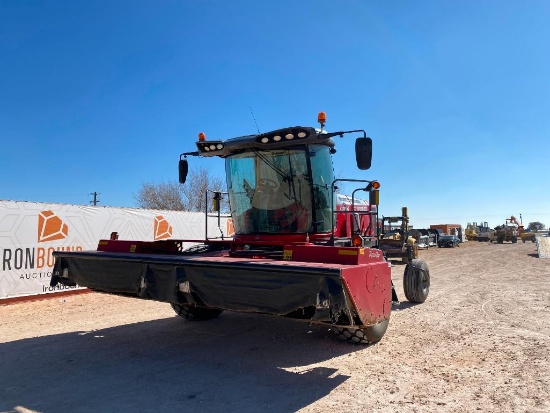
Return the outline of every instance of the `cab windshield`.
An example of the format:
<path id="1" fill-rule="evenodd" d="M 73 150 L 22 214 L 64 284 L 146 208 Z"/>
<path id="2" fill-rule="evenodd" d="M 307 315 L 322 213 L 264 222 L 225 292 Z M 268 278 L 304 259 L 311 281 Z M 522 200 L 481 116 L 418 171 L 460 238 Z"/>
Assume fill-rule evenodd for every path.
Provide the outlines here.
<path id="1" fill-rule="evenodd" d="M 236 234 L 267 233 L 271 234 L 284 233 L 298 233 L 329 232 L 331 223 L 330 186 L 333 180 L 333 173 L 329 147 L 322 145 L 310 145 L 288 149 L 248 152 L 229 156 L 226 160 L 226 173 L 230 198 L 230 206 Z"/>

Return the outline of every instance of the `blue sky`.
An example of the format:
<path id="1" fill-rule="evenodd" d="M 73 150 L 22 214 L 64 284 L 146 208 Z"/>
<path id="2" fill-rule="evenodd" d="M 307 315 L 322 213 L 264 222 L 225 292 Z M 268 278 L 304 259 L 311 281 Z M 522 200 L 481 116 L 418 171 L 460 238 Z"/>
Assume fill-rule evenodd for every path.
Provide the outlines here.
<path id="1" fill-rule="evenodd" d="M 88 205 L 95 190 L 102 206 L 137 206 L 133 196 L 145 182 L 161 183 L 176 180 L 179 153 L 193 150 L 198 131 L 212 138 L 228 138 L 257 132 L 250 108 L 262 132 L 287 126 L 315 126 L 318 111 L 327 112 L 327 131 L 365 129 L 374 142 L 373 167 L 367 172 L 358 172 L 354 163 L 353 139 L 338 139 L 334 165 L 337 176 L 380 180 L 382 215 L 398 215 L 402 206 L 408 206 L 413 226 L 426 227 L 432 224 L 488 221 L 494 227 L 511 215 L 550 225 L 550 142 L 550 3 L 546 1 L 281 1 L 275 2 L 251 1 L 0 1 L 0 199 Z M 206 167 L 215 175 L 223 176 L 223 162 L 210 159 L 191 158 L 190 168 Z"/>

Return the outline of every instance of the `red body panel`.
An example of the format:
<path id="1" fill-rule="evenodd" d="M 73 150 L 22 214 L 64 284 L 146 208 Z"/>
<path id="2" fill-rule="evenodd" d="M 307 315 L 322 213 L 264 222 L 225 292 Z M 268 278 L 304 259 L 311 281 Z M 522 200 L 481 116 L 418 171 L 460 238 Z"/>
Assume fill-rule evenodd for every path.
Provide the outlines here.
<path id="1" fill-rule="evenodd" d="M 371 325 L 389 318 L 391 311 L 392 285 L 391 284 L 391 268 L 389 263 L 385 262 L 380 262 L 364 266 L 357 266 L 346 268 L 342 270 L 342 278 L 344 282 L 354 306 L 361 321 L 366 325 Z"/>
<path id="2" fill-rule="evenodd" d="M 361 321 L 365 325 L 371 325 L 389 318 L 391 311 L 392 287 L 390 263 L 386 262 L 381 251 L 377 249 L 364 248 L 321 246 L 304 244 L 305 245 L 289 245 L 284 248 L 284 259 L 295 262 L 308 263 L 316 263 L 316 267 L 329 266 L 333 264 L 339 264 L 342 278 L 350 298 Z"/>
<path id="3" fill-rule="evenodd" d="M 288 260 L 306 262 L 329 263 L 335 263 L 349 265 L 361 265 L 375 263 L 384 261 L 383 255 L 381 251 L 377 249 L 368 248 L 346 247 L 323 246 L 304 243 L 300 244 L 285 245 L 284 250 L 284 259 Z"/>
<path id="4" fill-rule="evenodd" d="M 373 225 L 371 225 L 372 220 L 371 216 L 363 213 L 372 211 L 371 207 L 368 202 L 360 199 L 356 199 L 352 207 L 351 197 L 343 195 L 338 195 L 338 200 L 336 210 L 339 211 L 336 215 L 334 232 L 336 237 L 344 238 L 349 237 L 355 234 L 359 234 L 363 236 L 373 236 L 375 232 Z"/>

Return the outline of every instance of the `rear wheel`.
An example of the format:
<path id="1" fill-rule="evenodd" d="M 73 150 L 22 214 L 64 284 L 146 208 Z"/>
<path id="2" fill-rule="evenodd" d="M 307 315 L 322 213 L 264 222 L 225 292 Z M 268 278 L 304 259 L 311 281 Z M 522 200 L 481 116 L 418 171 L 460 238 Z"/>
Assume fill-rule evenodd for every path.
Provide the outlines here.
<path id="1" fill-rule="evenodd" d="M 332 329 L 336 336 L 341 340 L 357 344 L 372 344 L 378 342 L 384 335 L 387 329 L 389 322 L 389 317 L 388 319 L 368 327 L 358 328 L 334 326 Z"/>
<path id="2" fill-rule="evenodd" d="M 426 300 L 429 293 L 430 283 L 430 276 L 427 263 L 421 259 L 414 259 L 406 267 L 404 271 L 403 282 L 404 293 L 409 302 L 418 303 L 422 303 Z"/>
<path id="3" fill-rule="evenodd" d="M 220 315 L 223 311 L 222 309 L 203 307 L 189 306 L 185 306 L 178 304 L 172 304 L 171 305 L 174 310 L 176 314 L 185 319 L 191 321 L 200 321 L 207 320 L 215 318 Z"/>

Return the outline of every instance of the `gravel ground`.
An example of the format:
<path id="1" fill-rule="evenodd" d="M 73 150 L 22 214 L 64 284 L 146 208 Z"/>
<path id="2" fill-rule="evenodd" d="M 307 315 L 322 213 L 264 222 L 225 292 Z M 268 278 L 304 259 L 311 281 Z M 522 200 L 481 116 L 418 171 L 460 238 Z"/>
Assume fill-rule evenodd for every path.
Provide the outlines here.
<path id="1" fill-rule="evenodd" d="M 429 264 L 432 281 L 430 296 L 424 304 L 412 305 L 404 301 L 394 309 L 387 333 L 379 343 L 371 346 L 353 345 L 338 341 L 327 328 L 282 318 L 228 312 L 208 322 L 187 322 L 175 315 L 169 305 L 129 298 L 92 293 L 21 302 L 0 306 L 0 412 L 7 412 L 238 412 L 486 412 L 550 412 L 550 259 L 538 259 L 534 243 L 494 244 L 467 242 L 457 248 L 424 250 L 419 253 Z M 404 266 L 395 262 L 392 271 L 399 298 L 405 300 L 401 285 Z"/>

